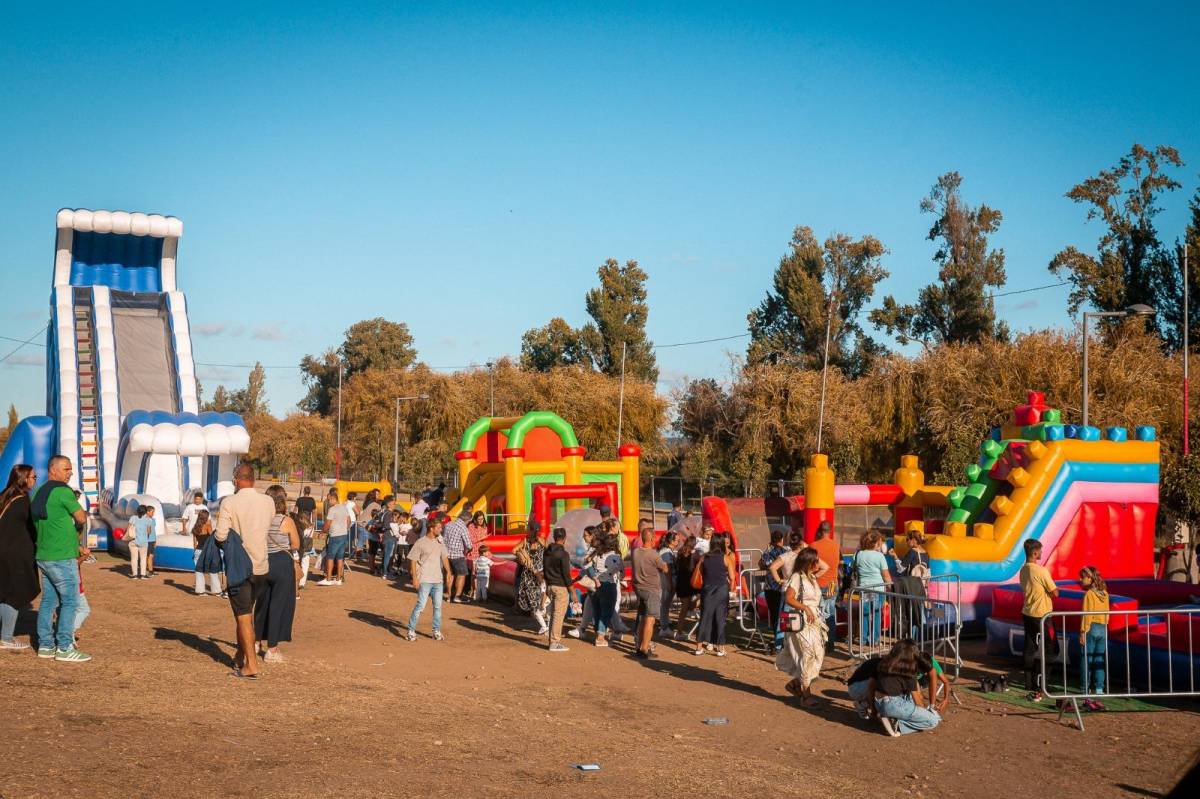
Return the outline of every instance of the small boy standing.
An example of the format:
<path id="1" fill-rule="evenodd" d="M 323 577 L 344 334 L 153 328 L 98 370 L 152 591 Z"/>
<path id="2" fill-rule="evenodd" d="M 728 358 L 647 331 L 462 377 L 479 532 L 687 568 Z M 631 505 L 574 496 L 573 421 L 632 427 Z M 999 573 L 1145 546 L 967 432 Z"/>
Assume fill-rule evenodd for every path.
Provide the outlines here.
<path id="1" fill-rule="evenodd" d="M 1037 666 L 1044 643 L 1041 639 L 1041 620 L 1053 610 L 1053 599 L 1058 597 L 1058 590 L 1048 570 L 1037 562 L 1041 556 L 1043 547 L 1040 541 L 1029 539 L 1024 544 L 1026 563 L 1021 569 L 1019 580 L 1024 596 L 1024 603 L 1022 613 L 1025 640 L 1023 654 L 1025 684 L 1028 690 L 1027 698 L 1035 703 L 1041 700 L 1044 686 L 1040 686 L 1040 674 Z M 1047 635 L 1052 635 L 1054 629 L 1047 627 Z"/>
<path id="2" fill-rule="evenodd" d="M 495 562 L 490 557 L 490 548 L 486 545 L 481 545 L 475 561 L 475 585 L 474 600 L 480 602 L 486 602 L 488 598 L 488 588 L 490 577 L 490 569 Z"/>

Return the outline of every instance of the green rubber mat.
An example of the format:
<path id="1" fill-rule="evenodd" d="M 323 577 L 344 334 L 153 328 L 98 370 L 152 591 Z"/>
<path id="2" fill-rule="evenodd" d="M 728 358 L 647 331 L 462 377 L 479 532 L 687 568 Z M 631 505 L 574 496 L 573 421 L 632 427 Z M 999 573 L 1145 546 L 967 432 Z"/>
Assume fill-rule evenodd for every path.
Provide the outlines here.
<path id="1" fill-rule="evenodd" d="M 955 691 L 961 691 L 977 697 L 1031 710 L 1058 713 L 1054 699 L 1044 698 L 1039 704 L 1026 699 L 1027 690 L 1019 683 L 1013 682 L 1005 692 L 987 693 L 976 687 L 968 687 L 960 684 L 955 687 Z M 1105 712 L 1154 712 L 1170 710 L 1168 707 L 1137 698 L 1104 697 L 1098 699 L 1105 707 Z M 1089 713 L 1083 706 L 1083 700 L 1079 700 L 1081 713 Z M 1066 712 L 1074 713 L 1069 706 Z M 1062 686 L 1055 686 L 1056 691 Z"/>

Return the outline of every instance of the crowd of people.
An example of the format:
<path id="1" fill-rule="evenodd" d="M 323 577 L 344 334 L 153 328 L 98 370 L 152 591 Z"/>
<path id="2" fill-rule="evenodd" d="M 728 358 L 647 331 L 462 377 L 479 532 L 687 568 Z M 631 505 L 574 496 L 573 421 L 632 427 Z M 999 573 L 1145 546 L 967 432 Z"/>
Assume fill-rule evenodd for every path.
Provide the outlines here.
<path id="1" fill-rule="evenodd" d="M 232 475 L 235 489 L 213 514 L 199 492 L 181 512 L 182 529 L 193 538 L 196 595 L 228 598 L 238 643 L 231 676 L 257 680 L 261 663 L 283 662 L 280 645 L 291 640 L 298 598 L 313 574 L 319 586 L 344 586 L 348 560 L 358 560 L 371 575 L 387 581 L 410 579 L 416 598 L 404 633 L 413 642 L 426 605 L 432 605 L 431 639 L 444 641 L 442 603 L 487 602 L 495 559 L 486 541 L 489 531 L 486 515 L 464 510 L 451 519 L 441 487 L 418 496 L 407 511 L 390 495 L 330 492 L 320 507 L 307 486 L 291 504 L 281 484 L 258 492 L 253 467 L 241 463 Z M 730 536 L 678 513 L 674 529 L 660 536 L 649 519 L 640 519 L 632 542 L 608 507 L 600 507 L 601 522 L 583 530 L 583 554 L 566 550 L 567 530 L 555 526 L 546 536 L 535 521 L 515 548 L 514 606 L 531 618 L 551 653 L 567 653 L 566 637 L 604 648 L 632 635 L 632 656 L 651 659 L 663 638 L 685 642 L 693 655 L 725 657 L 731 595 L 740 588 L 739 562 Z M 871 593 L 895 584 L 905 596 L 921 595 L 930 564 L 919 532 L 909 533 L 907 553 L 890 567 L 880 530 L 867 530 L 847 568 L 826 522 L 810 544 L 799 534 L 774 533 L 758 565 L 766 574 L 764 595 L 776 668 L 790 677 L 783 687 L 805 707 L 815 707 L 814 684 L 835 641 L 837 599 L 848 585 L 863 590 L 861 643 L 879 642 L 882 624 Z M 68 458 L 53 457 L 44 483 L 30 466 L 15 466 L 0 497 L 0 648 L 17 651 L 31 648 L 14 637 L 18 612 L 40 596 L 35 639 L 39 657 L 70 663 L 90 660 L 77 646 L 78 629 L 89 611 L 78 564 L 89 558 L 84 527 L 86 515 L 69 483 L 73 468 Z M 951 692 L 939 664 L 906 637 L 884 654 L 864 661 L 849 679 L 849 692 L 865 717 L 879 718 L 888 734 L 900 734 L 935 728 Z M 1057 589 L 1038 559 L 1038 543 L 1029 541 L 1021 582 L 1026 591 L 1027 681 L 1036 687 L 1037 630 Z M 154 577 L 155 508 L 138 507 L 126 530 L 132 580 Z M 1086 679 L 1103 688 L 1104 616 L 1082 618 Z M 1108 609 L 1103 577 L 1090 566 L 1081 576 L 1087 595 L 1083 608 L 1101 614 Z M 633 627 L 626 625 L 621 609 L 636 605 Z M 622 598 L 628 561 L 633 596 Z"/>

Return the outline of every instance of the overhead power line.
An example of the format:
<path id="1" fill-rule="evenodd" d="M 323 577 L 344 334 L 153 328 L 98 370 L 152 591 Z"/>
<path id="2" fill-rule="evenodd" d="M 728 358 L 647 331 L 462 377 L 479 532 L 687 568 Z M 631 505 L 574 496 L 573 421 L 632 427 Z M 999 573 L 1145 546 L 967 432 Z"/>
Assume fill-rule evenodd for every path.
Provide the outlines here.
<path id="1" fill-rule="evenodd" d="M 0 358 L 0 363 L 7 361 L 10 357 L 14 355 L 24 347 L 29 344 L 45 332 L 48 327 L 48 323 L 25 340 L 21 340 L 17 346 Z M 7 340 L 14 341 L 19 341 L 14 339 L 8 337 L 3 337 Z"/>

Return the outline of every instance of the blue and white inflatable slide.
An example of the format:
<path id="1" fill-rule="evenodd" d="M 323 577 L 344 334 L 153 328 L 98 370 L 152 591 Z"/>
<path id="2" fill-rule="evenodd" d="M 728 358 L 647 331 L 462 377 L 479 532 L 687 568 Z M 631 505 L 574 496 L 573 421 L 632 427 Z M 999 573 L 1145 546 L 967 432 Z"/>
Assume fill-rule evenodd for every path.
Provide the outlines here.
<path id="1" fill-rule="evenodd" d="M 64 209 L 57 214 L 57 238 L 47 340 L 47 414 L 21 420 L 0 457 L 0 480 L 18 463 L 29 463 L 44 478 L 48 458 L 57 452 L 69 456 L 76 466 L 72 481 L 89 513 L 89 541 L 94 548 L 129 552 L 124 543 L 109 533 L 125 526 L 139 504 L 157 507 L 156 567 L 192 569 L 191 531 L 181 530 L 181 508 L 196 491 L 202 492 L 212 507 L 234 490 L 230 479 L 234 464 L 249 448 L 249 436 L 238 414 L 200 412 L 185 297 L 176 286 L 176 257 L 183 223 L 177 218 L 152 214 Z"/>

